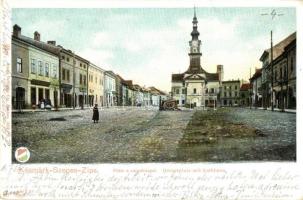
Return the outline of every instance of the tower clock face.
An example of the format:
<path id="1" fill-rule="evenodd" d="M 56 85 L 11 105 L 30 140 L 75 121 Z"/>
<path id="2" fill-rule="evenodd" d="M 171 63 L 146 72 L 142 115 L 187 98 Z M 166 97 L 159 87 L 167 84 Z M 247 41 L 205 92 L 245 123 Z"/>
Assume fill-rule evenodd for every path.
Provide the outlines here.
<path id="1" fill-rule="evenodd" d="M 194 47 L 198 47 L 198 41 L 193 41 L 192 44 Z"/>

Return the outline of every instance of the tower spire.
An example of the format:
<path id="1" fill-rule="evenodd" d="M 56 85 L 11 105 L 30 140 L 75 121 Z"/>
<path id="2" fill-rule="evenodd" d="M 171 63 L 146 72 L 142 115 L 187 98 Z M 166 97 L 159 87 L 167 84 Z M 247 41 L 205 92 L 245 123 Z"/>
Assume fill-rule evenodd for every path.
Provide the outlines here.
<path id="1" fill-rule="evenodd" d="M 198 27 L 197 28 L 198 21 L 196 15 L 196 8 L 194 5 L 194 15 L 192 23 L 193 23 L 193 32 L 192 30 L 191 34 L 193 38 L 194 39 L 198 39 L 199 33 L 197 29 Z"/>
<path id="2" fill-rule="evenodd" d="M 197 72 L 202 70 L 200 62 L 200 58 L 202 55 L 202 54 L 200 50 L 201 42 L 199 39 L 198 25 L 197 27 L 198 22 L 196 14 L 196 6 L 194 6 L 194 14 L 192 24 L 193 24 L 193 28 L 191 34 L 192 38 L 190 42 L 189 40 L 190 50 L 189 54 L 190 58 L 190 62 L 189 71 L 193 72 Z"/>

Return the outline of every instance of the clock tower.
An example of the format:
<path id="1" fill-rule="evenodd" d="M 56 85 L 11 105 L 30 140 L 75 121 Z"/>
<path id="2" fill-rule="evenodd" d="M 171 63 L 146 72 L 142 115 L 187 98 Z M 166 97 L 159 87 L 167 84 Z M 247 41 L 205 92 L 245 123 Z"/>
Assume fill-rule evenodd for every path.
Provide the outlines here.
<path id="1" fill-rule="evenodd" d="M 190 62 L 189 66 L 185 72 L 176 74 L 172 74 L 172 98 L 178 101 L 178 106 L 200 107 L 217 107 L 217 99 L 220 89 L 221 84 L 221 80 L 223 76 L 223 66 L 218 66 L 217 73 L 210 73 L 203 69 L 200 62 L 202 54 L 201 51 L 201 40 L 199 40 L 198 23 L 196 15 L 196 10 L 194 7 L 194 16 L 192 22 L 193 25 L 191 33 L 191 39 L 189 42 L 189 54 Z"/>
<path id="2" fill-rule="evenodd" d="M 198 21 L 196 15 L 196 11 L 194 8 L 194 15 L 192 23 L 193 23 L 193 29 L 191 33 L 192 39 L 193 40 L 189 41 L 190 50 L 189 54 L 188 54 L 190 58 L 190 62 L 189 71 L 196 73 L 199 71 L 200 71 L 201 66 L 200 63 L 200 59 L 202 55 L 201 51 L 200 53 L 201 40 L 199 40 L 199 36 L 198 27 L 197 28 Z"/>

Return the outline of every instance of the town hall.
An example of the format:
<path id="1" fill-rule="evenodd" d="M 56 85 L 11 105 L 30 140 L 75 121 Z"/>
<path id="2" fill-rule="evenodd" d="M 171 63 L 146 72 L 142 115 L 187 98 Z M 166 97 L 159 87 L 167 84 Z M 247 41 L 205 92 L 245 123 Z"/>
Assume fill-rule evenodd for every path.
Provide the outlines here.
<path id="1" fill-rule="evenodd" d="M 201 49 L 201 40 L 199 40 L 198 21 L 196 16 L 196 12 L 194 9 L 193 25 L 193 29 L 191 33 L 192 40 L 189 41 L 190 51 L 188 54 L 190 59 L 190 63 L 188 69 L 184 73 L 172 74 L 172 88 L 171 92 L 173 99 L 177 100 L 179 106 L 201 107 L 210 106 L 217 106 L 217 99 L 220 91 L 220 87 L 223 79 L 223 65 L 217 65 L 217 69 L 216 73 L 209 73 L 202 68 L 201 63 L 201 58 L 202 54 Z"/>

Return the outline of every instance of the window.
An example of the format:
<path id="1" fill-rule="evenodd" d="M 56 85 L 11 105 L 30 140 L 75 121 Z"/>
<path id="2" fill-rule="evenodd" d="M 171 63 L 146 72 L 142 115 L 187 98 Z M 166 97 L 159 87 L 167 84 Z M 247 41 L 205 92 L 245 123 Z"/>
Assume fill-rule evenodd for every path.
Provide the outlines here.
<path id="1" fill-rule="evenodd" d="M 70 81 L 70 70 L 67 70 L 67 76 L 66 74 L 67 81 Z"/>
<path id="2" fill-rule="evenodd" d="M 182 92 L 182 94 L 185 94 L 185 89 L 183 87 Z M 184 104 L 183 102 L 182 104 Z"/>
<path id="3" fill-rule="evenodd" d="M 83 79 L 83 84 L 86 85 L 86 76 L 84 74 Z"/>
<path id="4" fill-rule="evenodd" d="M 68 63 L 69 61 L 70 60 L 68 56 L 66 59 Z"/>
<path id="5" fill-rule="evenodd" d="M 36 74 L 36 60 L 35 59 L 31 59 L 31 73 Z"/>
<path id="6" fill-rule="evenodd" d="M 224 87 L 225 91 L 227 89 L 225 85 Z"/>
<path id="7" fill-rule="evenodd" d="M 224 93 L 224 97 L 228 96 L 227 95 L 225 91 Z"/>
<path id="8" fill-rule="evenodd" d="M 47 63 L 45 63 L 45 76 L 48 77 L 49 77 L 49 64 Z"/>
<path id="9" fill-rule="evenodd" d="M 79 77 L 80 83 L 81 85 L 82 83 L 82 74 L 80 74 L 80 79 Z"/>
<path id="10" fill-rule="evenodd" d="M 40 74 L 41 76 L 45 73 L 43 73 L 44 69 L 43 71 L 43 66 L 42 61 L 38 61 L 39 72 L 39 76 Z"/>
<path id="11" fill-rule="evenodd" d="M 18 57 L 17 60 L 17 71 L 18 73 L 22 73 L 22 59 Z"/>
<path id="12" fill-rule="evenodd" d="M 208 93 L 208 88 L 206 88 L 206 93 Z"/>
<path id="13" fill-rule="evenodd" d="M 232 97 L 232 93 L 230 92 L 229 91 L 229 96 Z"/>
<path id="14" fill-rule="evenodd" d="M 82 63 L 80 63 L 80 67 L 82 67 Z"/>
<path id="15" fill-rule="evenodd" d="M 52 77 L 56 79 L 57 77 L 57 68 L 53 63 L 52 65 L 52 71 L 53 69 Z"/>
<path id="16" fill-rule="evenodd" d="M 61 58 L 64 60 L 65 60 L 65 56 L 63 54 Z"/>
<path id="17" fill-rule="evenodd" d="M 291 57 L 291 61 L 290 65 L 291 69 L 290 68 L 291 72 L 293 72 L 294 66 L 293 57 Z"/>
<path id="18" fill-rule="evenodd" d="M 63 67 L 62 72 L 62 80 L 65 80 L 65 71 L 66 71 Z"/>
<path id="19" fill-rule="evenodd" d="M 179 94 L 179 89 L 176 89 L 176 94 Z"/>
<path id="20" fill-rule="evenodd" d="M 196 94 L 196 88 L 194 88 L 193 91 L 194 94 Z"/>
<path id="21" fill-rule="evenodd" d="M 182 100 L 182 104 L 185 104 L 185 100 Z"/>
<path id="22" fill-rule="evenodd" d="M 282 66 L 280 69 L 280 79 L 282 79 Z"/>
<path id="23" fill-rule="evenodd" d="M 237 90 L 237 86 L 235 86 L 235 90 Z"/>
<path id="24" fill-rule="evenodd" d="M 286 65 L 284 68 L 284 79 L 288 78 L 287 77 L 286 67 Z"/>
<path id="25" fill-rule="evenodd" d="M 235 97 L 239 96 L 238 95 L 237 91 L 236 93 L 235 91 Z"/>
<path id="26" fill-rule="evenodd" d="M 211 88 L 211 93 L 214 93 L 214 88 Z"/>

